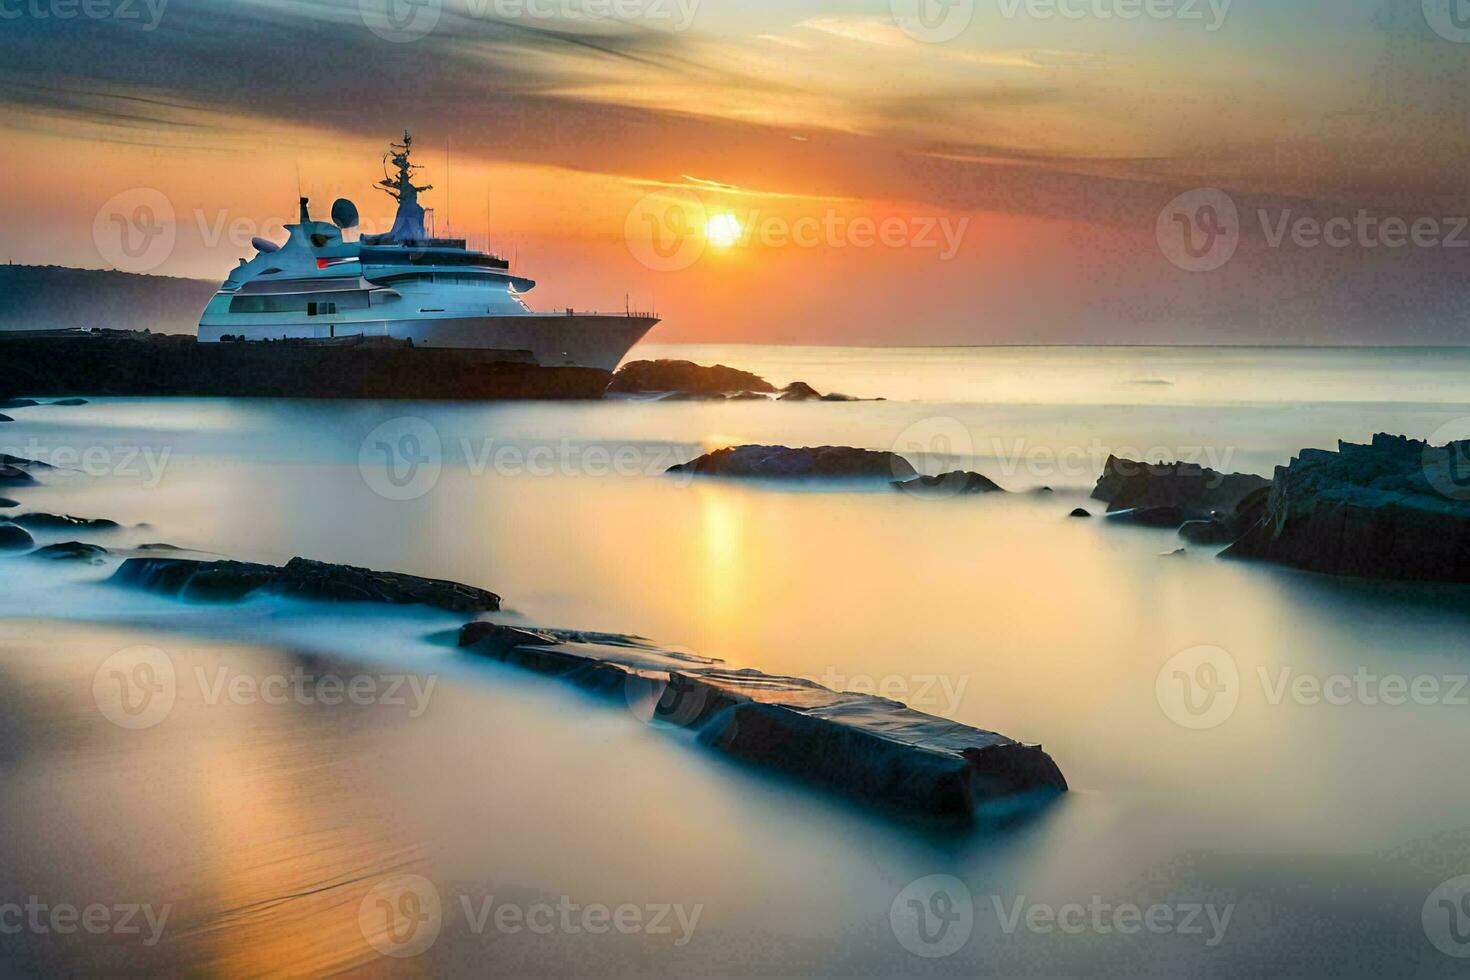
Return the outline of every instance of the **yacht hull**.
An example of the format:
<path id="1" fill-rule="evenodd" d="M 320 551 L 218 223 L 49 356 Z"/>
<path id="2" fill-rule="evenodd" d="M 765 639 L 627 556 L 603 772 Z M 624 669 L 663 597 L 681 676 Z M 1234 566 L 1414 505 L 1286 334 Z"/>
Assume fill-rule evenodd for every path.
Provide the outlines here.
<path id="1" fill-rule="evenodd" d="M 249 341 L 282 340 L 343 340 L 354 337 L 383 338 L 412 342 L 416 348 L 451 349 L 464 352 L 483 352 L 485 361 L 514 361 L 534 363 L 546 367 L 582 367 L 613 372 L 630 349 L 659 322 L 656 318 L 620 315 L 576 314 L 536 314 L 368 320 L 353 322 L 345 318 L 319 317 L 291 322 L 242 322 L 242 316 L 228 314 L 214 318 L 206 314 L 199 327 L 199 341 L 209 343 L 228 337 Z"/>

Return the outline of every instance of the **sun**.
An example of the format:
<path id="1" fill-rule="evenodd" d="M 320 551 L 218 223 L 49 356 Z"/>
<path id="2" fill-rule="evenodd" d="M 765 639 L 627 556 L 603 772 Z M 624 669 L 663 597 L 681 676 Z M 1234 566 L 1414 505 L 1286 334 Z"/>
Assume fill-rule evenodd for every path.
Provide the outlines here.
<path id="1" fill-rule="evenodd" d="M 732 247 L 739 242 L 743 234 L 742 225 L 734 214 L 726 212 L 711 216 L 705 226 L 705 236 L 710 245 L 723 249 Z"/>

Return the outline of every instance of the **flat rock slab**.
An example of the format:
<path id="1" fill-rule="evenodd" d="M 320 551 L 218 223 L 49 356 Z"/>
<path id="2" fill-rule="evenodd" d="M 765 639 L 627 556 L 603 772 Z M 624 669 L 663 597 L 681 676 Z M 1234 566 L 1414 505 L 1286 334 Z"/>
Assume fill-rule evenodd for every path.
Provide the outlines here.
<path id="1" fill-rule="evenodd" d="M 187 599 L 220 602 L 240 601 L 254 594 L 265 593 L 319 601 L 370 602 L 400 605 L 419 604 L 460 613 L 498 611 L 501 599 L 493 593 L 457 583 L 295 558 L 284 567 L 241 562 L 149 557 L 126 559 L 111 581 Z"/>
<path id="2" fill-rule="evenodd" d="M 717 450 L 687 463 L 674 466 L 667 472 L 735 478 L 800 479 L 839 479 L 872 478 L 891 481 L 912 479 L 919 475 L 904 457 L 891 452 L 842 447 L 791 448 L 778 446 L 760 446 L 748 445 Z"/>
<path id="3" fill-rule="evenodd" d="M 79 542 L 64 542 L 43 547 L 31 552 L 25 557 L 60 562 L 74 562 L 92 565 L 104 565 L 111 554 L 108 550 L 100 546 Z"/>
<path id="4" fill-rule="evenodd" d="M 837 692 L 809 680 L 731 669 L 719 661 L 661 648 L 635 637 L 556 630 L 524 630 L 480 622 L 464 627 L 460 642 L 469 652 L 623 697 L 637 713 L 697 731 L 700 743 L 726 755 L 775 770 L 890 811 L 933 821 L 971 823 L 993 803 L 1009 808 L 1043 801 L 1067 789 L 1066 779 L 1043 748 L 913 710 L 899 702 L 868 695 Z"/>
<path id="5" fill-rule="evenodd" d="M 1106 502 L 1110 511 L 1136 510 L 1149 511 L 1165 508 L 1177 508 L 1183 516 L 1174 526 L 1193 520 L 1208 520 L 1217 514 L 1233 514 L 1248 496 L 1271 485 L 1269 480 L 1250 474 L 1225 474 L 1191 463 L 1146 463 L 1110 456 L 1091 497 Z"/>
<path id="6" fill-rule="evenodd" d="M 704 366 L 685 360 L 631 361 L 617 371 L 607 389 L 611 393 L 643 393 L 676 392 L 691 396 L 701 395 L 722 397 L 734 392 L 774 393 L 776 388 L 755 374 L 721 365 Z"/>
<path id="7" fill-rule="evenodd" d="M 33 531 L 89 530 L 94 531 L 118 530 L 120 526 L 117 522 L 107 519 L 93 519 L 43 513 L 28 513 L 17 516 L 0 519 Z"/>

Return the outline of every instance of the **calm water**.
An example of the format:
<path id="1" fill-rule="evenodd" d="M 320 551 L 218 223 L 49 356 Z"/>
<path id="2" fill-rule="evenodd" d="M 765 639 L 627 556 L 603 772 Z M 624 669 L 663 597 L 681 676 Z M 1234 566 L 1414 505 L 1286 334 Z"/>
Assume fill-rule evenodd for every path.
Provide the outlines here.
<path id="1" fill-rule="evenodd" d="M 1185 552 L 1173 534 L 1073 521 L 1109 452 L 1179 458 L 1265 475 L 1300 449 L 1387 431 L 1423 437 L 1470 412 L 1470 353 L 1460 350 L 846 349 L 644 347 L 635 357 L 682 357 L 889 401 L 834 404 L 439 405 L 117 400 L 15 411 L 0 448 L 69 467 L 23 497 L 25 507 L 148 524 L 94 539 L 119 548 L 158 540 L 247 559 L 282 561 L 296 554 L 461 580 L 495 589 L 526 622 L 634 632 L 746 665 L 894 695 L 928 711 L 1047 745 L 1076 790 L 1039 818 L 1004 833 L 928 836 L 721 760 L 611 704 L 459 657 L 441 638 L 460 618 L 427 612 L 346 611 L 271 600 L 228 609 L 186 606 L 100 585 L 110 568 L 43 568 L 0 561 L 0 766 L 4 766 L 3 857 L 9 893 L 61 902 L 172 905 L 156 945 L 128 935 L 0 934 L 10 968 L 165 969 L 192 962 L 226 974 L 268 969 L 567 974 L 1168 975 L 1242 972 L 1449 974 L 1462 965 L 1433 889 L 1470 871 L 1470 791 L 1462 751 L 1470 715 L 1464 591 L 1370 587 Z M 928 501 L 883 492 L 798 490 L 688 482 L 661 473 L 705 449 L 746 442 L 896 447 L 926 471 L 977 468 L 1018 493 L 1003 499 Z M 423 876 L 442 900 L 437 940 L 417 959 L 383 959 L 366 940 L 359 913 L 384 875 Z M 670 906 L 699 917 L 689 932 L 500 929 L 476 917 L 490 895 L 495 903 Z M 93 683 L 111 656 L 142 644 L 163 651 L 178 679 L 173 711 L 147 728 L 120 728 L 99 709 Z M 280 703 L 220 693 L 219 678 L 256 681 L 305 672 L 402 680 L 407 704 Z M 1191 716 L 1172 686 L 1183 650 L 1220 650 L 1237 672 L 1233 712 Z M 1046 911 L 1086 906 L 1082 928 L 1054 926 Z M 1437 694 L 1391 705 L 1394 678 Z M 916 895 L 934 919 L 919 937 L 907 901 Z M 1154 928 L 1134 928 L 1126 910 L 1157 908 Z M 1314 680 L 1336 691 L 1357 676 L 1349 697 L 1311 697 Z"/>

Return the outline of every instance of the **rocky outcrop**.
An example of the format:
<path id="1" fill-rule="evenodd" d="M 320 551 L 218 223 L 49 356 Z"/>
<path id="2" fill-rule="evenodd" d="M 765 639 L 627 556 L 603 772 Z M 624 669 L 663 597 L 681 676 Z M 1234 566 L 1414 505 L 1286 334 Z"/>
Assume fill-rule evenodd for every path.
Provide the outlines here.
<path id="1" fill-rule="evenodd" d="M 1067 789 L 1066 779 L 1043 748 L 916 711 L 896 701 L 863 694 L 840 693 L 807 680 L 729 668 L 724 662 L 664 649 L 634 637 L 555 630 L 529 631 L 477 622 L 461 631 L 461 642 L 467 651 L 611 694 L 655 720 L 697 731 L 699 743 L 713 750 L 893 812 L 930 821 L 971 823 L 992 803 L 1042 802 Z"/>
<path id="2" fill-rule="evenodd" d="M 609 393 L 631 394 L 673 392 L 689 395 L 724 396 L 733 393 L 775 393 L 775 387 L 755 374 L 721 365 L 709 367 L 682 360 L 633 361 L 617 371 L 607 389 Z"/>
<path id="3" fill-rule="evenodd" d="M 1224 556 L 1268 560 L 1331 575 L 1422 581 L 1470 582 L 1470 440 L 1438 447 L 1400 436 L 1379 434 L 1367 445 L 1340 442 L 1337 451 L 1306 449 L 1285 466 L 1277 468 L 1270 490 L 1258 509 L 1259 516 Z"/>
<path id="4" fill-rule="evenodd" d="M 1110 511 L 1139 510 L 1167 507 L 1178 508 L 1184 516 L 1180 523 L 1192 520 L 1209 520 L 1218 513 L 1232 514 L 1247 496 L 1270 485 L 1270 481 L 1251 474 L 1225 474 L 1191 463 L 1144 463 L 1110 456 L 1091 497 L 1106 502 Z"/>
<path id="5" fill-rule="evenodd" d="M 1154 528 L 1178 528 L 1188 520 L 1187 512 L 1182 508 L 1177 506 L 1155 506 L 1113 511 L 1109 511 L 1106 515 L 1107 520 L 1112 523 L 1125 524 Z"/>
<path id="6" fill-rule="evenodd" d="M 911 479 L 919 475 L 906 459 L 894 453 L 843 447 L 793 448 L 774 446 L 742 446 L 717 450 L 687 463 L 674 466 L 667 472 L 721 477 L 790 479 L 879 478 L 891 481 Z"/>
<path id="7" fill-rule="evenodd" d="M 19 502 L 10 498 L 0 497 L 0 509 L 8 509 L 15 508 L 20 506 Z"/>
<path id="8" fill-rule="evenodd" d="M 790 384 L 781 390 L 779 401 L 804 401 L 821 400 L 822 395 L 811 386 L 804 382 L 798 381 Z"/>
<path id="9" fill-rule="evenodd" d="M 7 524 L 0 524 L 0 552 L 28 551 L 36 544 L 30 534 L 18 526 Z"/>
<path id="10" fill-rule="evenodd" d="M 894 482 L 892 486 L 901 491 L 927 497 L 945 497 L 997 493 L 1007 493 L 1004 489 L 982 474 L 964 471 L 956 471 L 937 476 L 921 476 L 911 480 Z"/>
<path id="11" fill-rule="evenodd" d="M 1070 518 L 1079 519 L 1087 519 L 1092 517 L 1092 514 L 1084 508 L 1075 508 L 1069 515 Z"/>
<path id="12" fill-rule="evenodd" d="M 48 403 L 53 406 L 64 407 L 78 407 L 88 404 L 87 399 L 77 398 L 68 398 Z"/>
<path id="13" fill-rule="evenodd" d="M 42 547 L 30 553 L 27 558 L 41 559 L 62 562 L 73 562 L 100 565 L 105 564 L 110 554 L 107 549 L 96 545 L 78 542 L 65 542 Z"/>
<path id="14" fill-rule="evenodd" d="M 219 602 L 238 601 L 261 592 L 310 600 L 384 603 L 402 605 L 420 604 L 456 612 L 492 612 L 500 608 L 500 597 L 487 591 L 451 582 L 295 558 L 284 567 L 231 561 L 205 561 L 175 558 L 129 558 L 112 578 L 114 582 L 189 599 Z"/>
<path id="15" fill-rule="evenodd" d="M 11 417 L 0 413 L 0 423 L 9 423 L 14 421 Z"/>
<path id="16" fill-rule="evenodd" d="M 0 399 L 0 409 L 11 410 L 36 406 L 39 403 L 31 399 L 17 398 L 10 398 L 6 399 Z"/>

